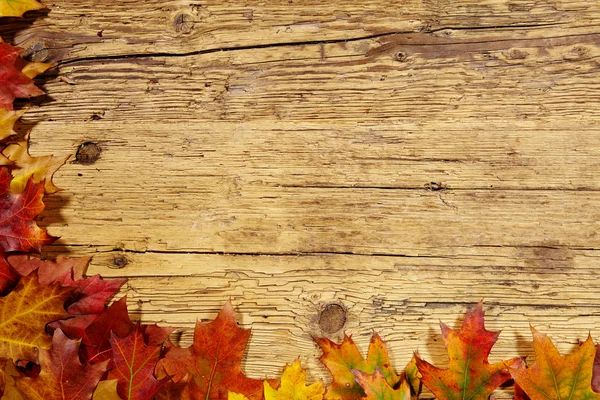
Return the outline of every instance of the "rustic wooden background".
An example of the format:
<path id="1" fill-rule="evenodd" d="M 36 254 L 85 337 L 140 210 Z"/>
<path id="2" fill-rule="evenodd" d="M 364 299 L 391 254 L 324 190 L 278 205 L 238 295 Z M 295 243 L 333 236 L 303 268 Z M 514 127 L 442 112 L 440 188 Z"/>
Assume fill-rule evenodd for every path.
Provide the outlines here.
<path id="1" fill-rule="evenodd" d="M 267 1 L 53 0 L 46 14 L 35 13 L 0 29 L 0 34 L 26 49 L 30 59 L 58 64 L 41 82 L 49 96 L 35 101 L 23 122 L 32 130 L 32 154 L 74 154 L 54 180 L 64 191 L 48 198 L 42 224 L 61 239 L 46 254 L 95 255 L 89 273 L 130 278 L 125 289 L 131 310 L 142 319 L 182 327 L 181 345 L 189 345 L 195 320 L 211 318 L 230 297 L 244 326 L 254 328 L 244 367 L 250 377 L 274 375 L 298 356 L 309 369 L 310 379 L 327 378 L 311 334 L 340 338 L 340 320 L 327 318 L 343 308 L 346 318 L 345 328 L 365 351 L 373 329 L 387 339 L 396 366 L 401 369 L 415 350 L 436 363 L 446 363 L 438 327 L 440 319 L 456 327 L 467 308 L 484 298 L 489 329 L 504 329 L 491 359 L 531 354 L 529 323 L 552 337 L 564 353 L 590 332 L 600 340 L 600 178 L 600 2 L 593 0 L 455 0 L 355 1 L 281 0 Z"/>

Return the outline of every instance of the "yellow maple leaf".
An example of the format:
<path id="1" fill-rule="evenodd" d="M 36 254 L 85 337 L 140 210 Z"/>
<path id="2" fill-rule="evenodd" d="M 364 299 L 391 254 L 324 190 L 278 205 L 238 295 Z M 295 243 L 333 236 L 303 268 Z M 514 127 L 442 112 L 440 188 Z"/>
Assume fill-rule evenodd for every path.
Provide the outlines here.
<path id="1" fill-rule="evenodd" d="M 11 144 L 4 149 L 2 153 L 13 165 L 12 173 L 13 177 L 10 188 L 13 193 L 21 193 L 25 188 L 30 177 L 33 176 L 35 184 L 45 181 L 44 188 L 46 193 L 51 194 L 61 190 L 53 184 L 52 177 L 56 171 L 63 165 L 70 156 L 56 157 L 51 155 L 36 157 L 31 157 L 28 151 L 29 135 L 25 135 L 19 142 Z"/>
<path id="2" fill-rule="evenodd" d="M 23 115 L 24 111 L 11 111 L 4 108 L 0 108 L 0 141 L 8 137 L 17 134 L 13 129 L 14 125 L 19 118 Z"/>
<path id="3" fill-rule="evenodd" d="M 248 398 L 241 394 L 232 392 L 228 392 L 228 400 L 248 400 Z"/>
<path id="4" fill-rule="evenodd" d="M 112 380 L 108 380 L 100 381 L 93 394 L 92 400 L 121 400 L 121 398 L 117 392 L 117 386 L 118 382 L 117 378 Z"/>
<path id="5" fill-rule="evenodd" d="M 50 322 L 64 318 L 70 315 L 64 310 L 64 304 L 72 291 L 72 288 L 61 287 L 60 284 L 40 285 L 36 272 L 22 278 L 14 290 L 8 296 L 0 298 L 0 358 L 9 358 L 15 360 L 25 360 L 37 362 L 36 352 L 37 348 L 48 349 L 52 346 L 52 338 L 45 331 L 45 326 Z"/>
<path id="6" fill-rule="evenodd" d="M 44 5 L 35 0 L 0 0 L 0 17 L 22 17 L 24 13 L 28 11 L 39 10 L 45 8 Z"/>
<path id="7" fill-rule="evenodd" d="M 306 387 L 306 371 L 301 368 L 300 361 L 296 360 L 291 365 L 287 365 L 282 375 L 280 387 L 276 390 L 270 386 L 268 382 L 264 381 L 264 388 L 265 400 L 322 400 L 324 395 L 324 389 L 320 381 Z"/>

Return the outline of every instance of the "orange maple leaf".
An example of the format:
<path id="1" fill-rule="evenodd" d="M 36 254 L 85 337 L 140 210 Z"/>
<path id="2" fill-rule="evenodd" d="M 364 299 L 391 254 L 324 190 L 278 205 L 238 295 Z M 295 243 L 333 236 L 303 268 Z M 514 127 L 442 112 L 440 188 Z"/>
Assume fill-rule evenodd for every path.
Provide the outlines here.
<path id="1" fill-rule="evenodd" d="M 515 381 L 532 400 L 557 400 L 566 399 L 589 400 L 600 400 L 600 394 L 592 391 L 592 373 L 596 349 L 590 337 L 578 348 L 572 353 L 566 356 L 562 356 L 548 337 L 531 327 L 535 357 L 535 364 L 527 369 L 510 368 L 510 373 Z"/>
<path id="2" fill-rule="evenodd" d="M 491 349 L 497 340 L 499 333 L 486 330 L 484 326 L 484 315 L 482 301 L 471 311 L 467 312 L 465 319 L 460 330 L 453 330 L 441 322 L 442 337 L 449 356 L 449 368 L 445 369 L 438 368 L 416 356 L 417 366 L 422 376 L 422 383 L 432 391 L 439 400 L 461 400 L 465 399 L 478 400 L 487 400 L 495 389 L 510 378 L 508 367 L 517 367 L 522 365 L 523 360 L 518 357 L 507 361 L 490 364 L 487 359 Z"/>
<path id="3" fill-rule="evenodd" d="M 250 335 L 250 331 L 238 327 L 233 308 L 228 301 L 214 321 L 207 323 L 197 322 L 194 333 L 194 344 L 188 348 L 178 348 L 168 341 L 165 357 L 158 362 L 157 369 L 157 378 L 161 379 L 171 375 L 174 381 L 164 386 L 156 399 L 198 399 L 225 400 L 228 396 L 228 391 L 243 394 L 251 400 L 263 399 L 263 381 L 246 377 L 241 370 L 240 364 Z"/>

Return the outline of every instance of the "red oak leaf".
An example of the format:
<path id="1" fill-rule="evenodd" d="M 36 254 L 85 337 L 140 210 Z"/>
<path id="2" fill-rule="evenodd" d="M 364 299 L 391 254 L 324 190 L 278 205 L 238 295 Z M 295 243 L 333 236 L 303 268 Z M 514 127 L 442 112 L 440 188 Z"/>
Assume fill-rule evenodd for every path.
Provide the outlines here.
<path id="1" fill-rule="evenodd" d="M 417 355 L 417 366 L 422 376 L 422 383 L 433 392 L 438 399 L 443 400 L 465 399 L 480 400 L 487 400 L 495 389 L 511 377 L 507 367 L 520 367 L 523 362 L 522 358 L 517 358 L 489 365 L 488 356 L 500 333 L 487 331 L 484 326 L 484 318 L 483 306 L 481 302 L 472 311 L 468 311 L 461 329 L 456 331 L 441 323 L 442 337 L 449 356 L 449 369 L 438 368 L 423 360 Z"/>
<path id="2" fill-rule="evenodd" d="M 250 335 L 250 330 L 241 329 L 237 324 L 233 308 L 228 301 L 215 320 L 208 323 L 197 322 L 194 333 L 194 344 L 188 348 L 178 348 L 168 342 L 165 357 L 159 361 L 157 368 L 157 377 L 161 379 L 168 376 L 173 376 L 173 382 L 166 385 L 160 393 L 159 398 L 164 399 L 173 398 L 173 391 L 177 391 L 177 395 L 181 398 L 223 400 L 228 399 L 228 391 L 243 394 L 251 400 L 263 399 L 263 381 L 246 377 L 241 370 L 240 364 Z"/>
<path id="3" fill-rule="evenodd" d="M 56 400 L 73 400 L 90 399 L 96 386 L 105 372 L 108 361 L 89 366 L 83 366 L 79 359 L 78 353 L 79 341 L 68 339 L 59 329 L 54 332 L 51 350 L 40 350 L 40 357 L 41 371 L 39 376 L 33 378 L 23 377 L 17 379 L 17 387 L 28 397 L 32 399 Z"/>
<path id="4" fill-rule="evenodd" d="M 44 193 L 44 183 L 34 184 L 33 180 L 29 180 L 23 193 L 15 194 L 10 191 L 11 174 L 9 168 L 0 167 L 0 256 L 10 251 L 33 252 L 40 252 L 42 245 L 55 241 L 45 231 L 38 227 L 34 220 L 44 207 L 42 200 Z"/>
<path id="5" fill-rule="evenodd" d="M 80 352 L 85 362 L 92 364 L 112 359 L 112 350 L 110 341 L 112 333 L 119 337 L 124 338 L 128 336 L 134 327 L 127 310 L 126 296 L 114 303 L 90 325 L 86 328 L 83 340 L 83 344 Z"/>
<path id="6" fill-rule="evenodd" d="M 16 98 L 27 98 L 44 94 L 41 90 L 35 86 L 32 80 L 23 71 L 24 63 L 20 56 L 23 49 L 11 46 L 5 43 L 0 43 L 0 108 L 4 108 L 8 110 L 13 110 L 13 103 Z"/>
<path id="7" fill-rule="evenodd" d="M 168 377 L 160 381 L 154 377 L 154 369 L 161 356 L 161 345 L 150 345 L 142 327 L 138 324 L 135 329 L 126 338 L 120 338 L 113 334 L 110 340 L 113 354 L 114 367 L 110 371 L 107 379 L 118 379 L 117 391 L 122 398 L 128 400 L 139 400 L 152 399 L 168 379 Z"/>

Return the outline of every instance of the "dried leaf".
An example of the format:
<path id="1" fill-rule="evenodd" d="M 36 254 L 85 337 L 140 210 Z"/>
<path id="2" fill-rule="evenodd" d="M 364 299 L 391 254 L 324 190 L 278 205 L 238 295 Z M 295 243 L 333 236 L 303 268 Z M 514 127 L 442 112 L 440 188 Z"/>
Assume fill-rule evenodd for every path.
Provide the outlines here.
<path id="1" fill-rule="evenodd" d="M 300 360 L 296 360 L 290 365 L 286 366 L 282 376 L 280 385 L 278 389 L 273 388 L 268 382 L 264 381 L 264 392 L 265 400 L 322 400 L 324 395 L 324 390 L 321 382 L 316 382 L 306 387 L 306 371 L 301 368 Z"/>
<path id="2" fill-rule="evenodd" d="M 5 157 L 13 163 L 12 174 L 13 178 L 9 187 L 13 193 L 19 193 L 23 192 L 30 177 L 33 177 L 34 183 L 38 184 L 44 181 L 44 186 L 46 194 L 51 194 L 61 190 L 53 184 L 52 179 L 54 174 L 66 161 L 71 156 L 56 157 L 52 155 L 37 157 L 31 157 L 28 150 L 29 135 L 25 135 L 19 142 L 8 145 L 2 153 Z"/>
<path id="3" fill-rule="evenodd" d="M 40 375 L 34 378 L 24 377 L 17 379 L 17 387 L 27 396 L 32 399 L 57 400 L 81 400 L 90 398 L 102 376 L 106 372 L 107 361 L 89 366 L 82 365 L 78 355 L 79 341 L 68 339 L 59 329 L 54 332 L 51 350 L 40 350 L 40 360 L 41 370 Z"/>
<path id="4" fill-rule="evenodd" d="M 510 368 L 510 373 L 515 381 L 532 400 L 560 400 L 564 399 L 595 400 L 600 399 L 600 394 L 592 391 L 592 373 L 595 354 L 595 347 L 590 336 L 578 349 L 566 356 L 562 356 L 548 337 L 531 327 L 535 357 L 535 362 L 533 366 L 526 368 Z"/>
<path id="5" fill-rule="evenodd" d="M 159 360 L 161 355 L 161 345 L 148 345 L 143 331 L 139 325 L 126 338 L 119 338 L 113 334 L 110 340 L 113 354 L 114 367 L 109 372 L 108 379 L 118 379 L 118 393 L 125 400 L 144 399 L 152 399 L 168 379 L 168 377 L 160 381 L 155 378 L 153 374 L 156 364 Z"/>
<path id="6" fill-rule="evenodd" d="M 422 376 L 422 382 L 439 400 L 461 400 L 465 399 L 478 400 L 487 400 L 494 390 L 511 377 L 507 367 L 517 367 L 522 365 L 522 358 L 517 358 L 489 365 L 488 356 L 500 333 L 487 331 L 484 326 L 484 313 L 481 301 L 473 311 L 468 311 L 461 329 L 456 331 L 441 323 L 442 337 L 449 356 L 449 369 L 438 368 L 423 360 L 417 355 L 417 366 Z"/>
<path id="7" fill-rule="evenodd" d="M 326 338 L 313 338 L 323 351 L 320 361 L 325 365 L 332 375 L 333 381 L 326 389 L 325 399 L 331 400 L 338 399 L 348 400 L 361 399 L 365 394 L 355 377 L 353 370 L 361 371 L 367 374 L 373 374 L 378 367 L 392 388 L 399 382 L 400 376 L 396 374 L 391 365 L 385 343 L 381 339 L 378 334 L 374 333 L 371 339 L 366 361 L 362 356 L 352 339 L 345 335 L 340 346 Z"/>
<path id="8" fill-rule="evenodd" d="M 11 176 L 8 168 L 4 167 L 0 167 L 0 256 L 9 251 L 34 252 L 39 253 L 43 244 L 51 243 L 54 239 L 47 234 L 46 231 L 38 227 L 34 220 L 44 207 L 42 200 L 44 193 L 43 184 L 34 184 L 31 178 L 28 182 L 23 193 L 19 194 L 15 194 L 10 191 L 10 186 Z"/>
<path id="9" fill-rule="evenodd" d="M 44 5 L 35 0 L 0 0 L 0 17 L 22 17 L 25 12 L 35 10 L 39 10 L 44 8 Z"/>
<path id="10" fill-rule="evenodd" d="M 117 390 L 117 379 L 109 380 L 100 381 L 92 396 L 92 400 L 122 400 L 120 396 L 118 395 Z"/>
<path id="11" fill-rule="evenodd" d="M 168 341 L 165 358 L 160 360 L 157 367 L 157 377 L 161 379 L 167 376 L 172 376 L 174 382 L 166 385 L 160 393 L 159 399 L 174 398 L 173 393 L 176 389 L 178 395 L 198 399 L 225 400 L 228 396 L 228 391 L 243 394 L 251 400 L 263 399 L 263 381 L 247 378 L 241 371 L 240 364 L 250 335 L 250 331 L 238 327 L 232 305 L 228 301 L 215 320 L 209 323 L 197 323 L 194 333 L 194 344 L 188 348 L 177 348 Z"/>
<path id="12" fill-rule="evenodd" d="M 45 333 L 45 325 L 52 321 L 63 318 L 68 315 L 63 306 L 72 289 L 62 287 L 57 284 L 41 286 L 38 281 L 36 273 L 22 278 L 14 290 L 8 295 L 0 299 L 0 314 L 2 318 L 0 322 L 0 357 L 21 360 L 37 361 L 36 349 L 49 349 L 53 340 Z"/>

